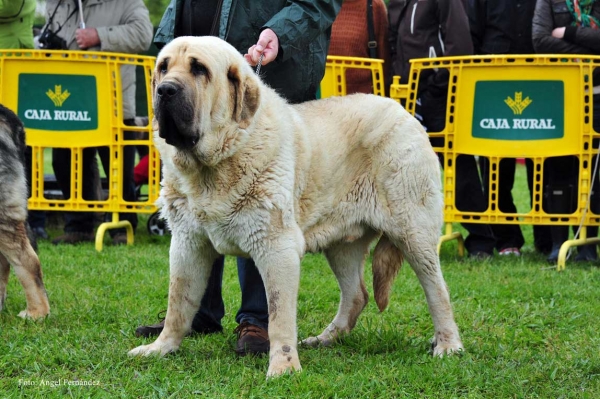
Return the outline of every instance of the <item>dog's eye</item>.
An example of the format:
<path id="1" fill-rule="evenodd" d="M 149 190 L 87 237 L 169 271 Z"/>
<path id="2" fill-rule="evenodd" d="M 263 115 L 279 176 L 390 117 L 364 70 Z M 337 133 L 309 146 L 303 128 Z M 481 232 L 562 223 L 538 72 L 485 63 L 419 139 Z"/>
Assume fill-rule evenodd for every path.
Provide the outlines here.
<path id="1" fill-rule="evenodd" d="M 159 69 L 160 73 L 166 73 L 168 69 L 168 59 L 166 59 L 160 64 Z"/>
<path id="2" fill-rule="evenodd" d="M 194 76 L 203 75 L 208 75 L 208 71 L 206 67 L 195 59 L 191 59 L 191 72 Z"/>

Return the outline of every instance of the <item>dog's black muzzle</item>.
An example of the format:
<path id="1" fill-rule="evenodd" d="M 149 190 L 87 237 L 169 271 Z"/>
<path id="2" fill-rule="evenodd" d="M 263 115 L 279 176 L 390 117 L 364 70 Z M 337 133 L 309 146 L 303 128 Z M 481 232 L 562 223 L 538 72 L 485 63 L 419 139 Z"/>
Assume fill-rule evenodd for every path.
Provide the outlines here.
<path id="1" fill-rule="evenodd" d="M 188 149 L 194 147 L 197 143 L 199 139 L 199 135 L 191 130 L 191 126 L 193 126 L 194 111 L 190 101 L 186 97 L 184 88 L 176 83 L 170 82 L 165 82 L 158 85 L 156 89 L 155 109 L 156 115 L 159 125 L 159 137 L 163 138 L 167 143 L 180 149 Z"/>

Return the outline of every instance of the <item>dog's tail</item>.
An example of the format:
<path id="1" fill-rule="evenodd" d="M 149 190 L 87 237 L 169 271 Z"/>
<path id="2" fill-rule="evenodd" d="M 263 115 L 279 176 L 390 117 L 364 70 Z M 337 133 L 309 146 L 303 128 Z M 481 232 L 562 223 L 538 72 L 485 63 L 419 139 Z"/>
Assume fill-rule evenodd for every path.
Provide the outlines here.
<path id="1" fill-rule="evenodd" d="M 402 265 L 403 259 L 403 253 L 389 240 L 387 236 L 383 235 L 377 244 L 374 251 L 372 266 L 373 272 L 373 284 L 375 300 L 380 311 L 384 311 L 389 302 L 389 296 L 392 285 Z"/>

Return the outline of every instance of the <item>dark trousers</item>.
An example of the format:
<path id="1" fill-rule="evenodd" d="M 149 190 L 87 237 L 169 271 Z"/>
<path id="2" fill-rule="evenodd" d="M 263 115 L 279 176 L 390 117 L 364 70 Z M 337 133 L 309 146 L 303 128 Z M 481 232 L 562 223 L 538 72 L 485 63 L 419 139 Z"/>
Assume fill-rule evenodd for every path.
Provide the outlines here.
<path id="1" fill-rule="evenodd" d="M 552 241 L 550 229 L 551 226 L 547 225 L 533 225 L 533 232 L 534 246 L 536 250 L 544 254 L 549 253 L 552 248 Z M 526 168 L 528 188 L 529 190 L 530 204 L 533 208 L 534 169 L 534 165 L 532 159 L 526 159 Z M 541 182 L 543 191 L 546 186 L 548 182 L 545 175 L 542 182 Z M 542 208 L 546 209 L 546 201 L 545 197 L 542 197 Z"/>
<path id="2" fill-rule="evenodd" d="M 96 152 L 100 156 L 106 176 L 110 178 L 109 167 L 110 156 L 108 147 L 91 147 L 83 149 L 82 164 L 82 180 L 81 195 L 84 200 L 100 200 L 98 167 L 96 157 Z M 52 157 L 52 163 L 57 182 L 65 198 L 71 198 L 70 188 L 71 164 L 71 150 L 63 148 L 53 148 Z M 135 201 L 136 199 L 133 171 L 135 159 L 135 146 L 125 146 L 123 153 L 123 199 L 129 201 Z M 82 232 L 86 233 L 93 232 L 94 226 L 94 212 L 65 212 L 65 232 Z M 135 231 L 138 222 L 136 213 L 119 213 L 120 220 L 128 220 Z M 124 131 L 124 140 L 134 139 L 135 132 Z M 109 234 L 113 235 L 125 231 L 120 229 L 111 229 Z M 134 119 L 124 121 L 125 126 L 134 126 Z"/>
<path id="3" fill-rule="evenodd" d="M 553 157 L 546 160 L 544 167 L 545 174 L 544 178 L 547 183 L 544 188 L 545 211 L 549 213 L 573 213 L 577 207 L 579 170 L 579 161 L 577 157 L 573 156 L 562 156 L 560 157 Z M 589 210 L 595 214 L 600 214 L 600 198 L 599 175 L 597 172 L 595 181 L 592 182 L 592 194 L 589 206 Z M 596 132 L 600 132 L 600 95 L 593 95 L 593 127 Z M 597 235 L 598 227 L 587 227 L 588 237 Z M 596 160 L 596 156 L 593 156 L 591 166 L 594 167 Z M 551 229 L 559 229 L 563 226 L 552 226 Z M 575 231 L 577 226 L 572 226 Z"/>
<path id="4" fill-rule="evenodd" d="M 263 281 L 252 259 L 237 257 L 238 276 L 242 295 L 241 304 L 236 316 L 236 323 L 247 322 L 265 329 L 268 329 L 268 306 Z M 201 301 L 200 310 L 196 313 L 191 327 L 198 332 L 206 329 L 221 329 L 221 321 L 225 313 L 225 309 L 222 297 L 222 281 L 224 266 L 224 256 L 220 256 L 213 264 L 206 291 Z"/>
<path id="5" fill-rule="evenodd" d="M 459 155 L 456 159 L 455 168 L 456 172 L 455 189 L 456 193 L 455 206 L 459 211 L 484 212 L 487 208 L 487 204 L 479 174 L 477 163 L 473 155 Z M 432 97 L 423 92 L 417 103 L 415 116 L 419 119 L 428 132 L 440 132 L 445 128 L 446 105 L 446 96 L 440 96 Z M 495 245 L 495 239 L 490 225 L 475 223 L 460 223 L 469 233 L 465 240 L 465 247 L 469 253 L 484 252 L 492 255 Z M 431 142 L 434 147 L 443 147 L 443 138 L 432 138 Z M 444 161 L 441 157 L 442 166 Z"/>
<path id="6" fill-rule="evenodd" d="M 516 213 L 517 209 L 514 203 L 512 192 L 516 168 L 516 159 L 512 158 L 506 158 L 499 161 L 498 172 L 498 206 L 500 211 L 506 213 Z M 490 224 L 491 228 L 496 239 L 495 247 L 499 251 L 508 248 L 521 248 L 525 241 L 519 225 L 515 224 Z M 490 176 L 490 163 L 488 158 L 484 157 L 479 157 L 479 164 L 481 172 L 485 196 L 486 199 L 489 198 Z"/>

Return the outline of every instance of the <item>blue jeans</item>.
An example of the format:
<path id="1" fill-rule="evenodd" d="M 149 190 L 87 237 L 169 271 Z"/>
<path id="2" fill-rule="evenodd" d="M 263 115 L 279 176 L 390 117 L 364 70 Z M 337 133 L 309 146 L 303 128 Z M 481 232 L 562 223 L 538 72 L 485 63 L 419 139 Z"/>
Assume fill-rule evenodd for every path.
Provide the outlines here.
<path id="1" fill-rule="evenodd" d="M 238 276 L 242 295 L 241 306 L 236 315 L 236 323 L 246 322 L 264 329 L 268 329 L 268 307 L 265 289 L 262 279 L 252 259 L 237 257 Z M 200 332 L 205 331 L 222 330 L 221 321 L 225 313 L 225 309 L 222 297 L 222 282 L 224 266 L 224 256 L 220 256 L 213 264 L 206 291 L 201 301 L 200 309 L 195 316 L 192 325 L 193 330 Z"/>

